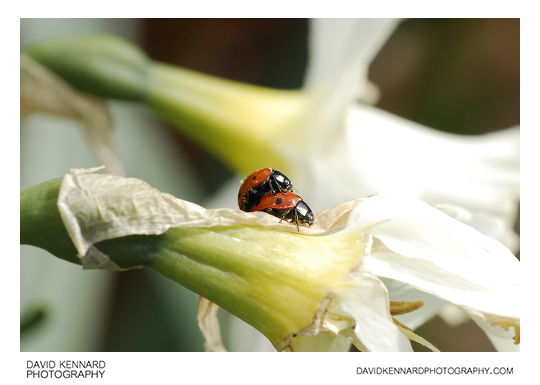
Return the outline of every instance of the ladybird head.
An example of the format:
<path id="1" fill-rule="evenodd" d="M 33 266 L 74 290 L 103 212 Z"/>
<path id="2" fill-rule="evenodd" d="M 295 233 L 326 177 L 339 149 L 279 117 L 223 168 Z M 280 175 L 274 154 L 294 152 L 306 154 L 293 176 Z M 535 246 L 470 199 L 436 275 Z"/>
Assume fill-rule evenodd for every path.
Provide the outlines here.
<path id="1" fill-rule="evenodd" d="M 314 215 L 312 211 L 308 205 L 303 201 L 301 201 L 296 205 L 296 210 L 298 214 L 298 222 L 306 224 L 310 226 L 313 224 L 314 220 Z"/>
<path id="2" fill-rule="evenodd" d="M 271 174 L 271 177 L 276 187 L 278 187 L 280 191 L 292 191 L 293 187 L 291 182 L 289 178 L 279 171 L 275 170 L 273 170 Z"/>

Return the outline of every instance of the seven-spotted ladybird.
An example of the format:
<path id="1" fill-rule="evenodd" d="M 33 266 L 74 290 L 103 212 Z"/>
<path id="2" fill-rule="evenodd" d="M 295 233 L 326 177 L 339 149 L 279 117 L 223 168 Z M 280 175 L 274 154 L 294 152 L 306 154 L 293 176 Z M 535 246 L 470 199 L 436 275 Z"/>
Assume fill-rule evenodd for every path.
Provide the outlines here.
<path id="1" fill-rule="evenodd" d="M 240 209 L 247 212 L 252 211 L 251 208 L 259 203 L 262 197 L 269 193 L 275 196 L 279 192 L 288 192 L 293 190 L 291 181 L 282 173 L 271 168 L 262 168 L 250 174 L 247 178 L 243 180 L 238 195 L 238 204 Z"/>
<path id="2" fill-rule="evenodd" d="M 250 211 L 263 211 L 268 213 L 281 219 L 280 221 L 284 219 L 291 223 L 295 222 L 299 232 L 299 223 L 311 226 L 314 221 L 314 215 L 310 208 L 302 199 L 302 198 L 291 192 L 280 192 L 275 194 L 269 193 L 263 196 L 258 204 L 251 207 Z"/>

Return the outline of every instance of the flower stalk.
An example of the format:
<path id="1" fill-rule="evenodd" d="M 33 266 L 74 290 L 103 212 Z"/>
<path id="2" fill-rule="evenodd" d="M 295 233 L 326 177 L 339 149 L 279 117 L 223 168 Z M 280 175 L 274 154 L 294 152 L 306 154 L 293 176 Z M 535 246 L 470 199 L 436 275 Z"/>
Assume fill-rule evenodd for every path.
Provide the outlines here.
<path id="1" fill-rule="evenodd" d="M 59 178 L 30 187 L 21 191 L 20 200 L 20 240 L 21 244 L 27 244 L 42 248 L 54 255 L 69 262 L 80 263 L 76 256 L 77 252 L 65 228 L 57 206 L 58 196 L 62 180 L 63 179 Z"/>

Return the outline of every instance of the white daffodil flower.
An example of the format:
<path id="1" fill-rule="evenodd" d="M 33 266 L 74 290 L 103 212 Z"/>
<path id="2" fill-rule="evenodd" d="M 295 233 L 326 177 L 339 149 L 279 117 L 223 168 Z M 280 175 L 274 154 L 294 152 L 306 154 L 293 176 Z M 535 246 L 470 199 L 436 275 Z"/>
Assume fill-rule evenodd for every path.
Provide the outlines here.
<path id="1" fill-rule="evenodd" d="M 490 333 L 497 332 L 504 343 L 504 329 L 513 328 L 515 341 L 519 343 L 519 263 L 502 244 L 415 198 L 384 193 L 342 204 L 317 214 L 317 223 L 298 231 L 294 225 L 262 212 L 248 213 L 235 209 L 207 209 L 156 190 L 141 180 L 97 173 L 92 170 L 70 170 L 63 180 L 50 181 L 23 191 L 21 198 L 22 241 L 49 250 L 62 258 L 73 260 L 72 250 L 76 249 L 78 260 L 85 268 L 123 269 L 137 267 L 150 268 L 189 288 L 241 318 L 257 329 L 280 351 L 324 351 L 347 350 L 351 342 L 361 351 L 411 351 L 410 339 L 438 350 L 394 317 L 401 314 L 414 312 L 422 306 L 421 302 L 390 301 L 388 290 L 380 276 L 406 282 L 418 289 L 455 304 L 470 314 Z M 212 308 L 203 302 L 204 313 L 212 313 Z M 221 344 L 207 345 L 211 349 L 222 350 Z M 203 315 L 199 321 L 204 324 L 209 319 Z"/>
<path id="2" fill-rule="evenodd" d="M 396 25 L 397 20 L 369 19 L 315 19 L 310 21 L 310 60 L 304 90 L 310 94 L 310 106 L 303 125 L 293 136 L 284 141 L 276 141 L 275 145 L 288 160 L 287 174 L 303 197 L 315 209 L 324 209 L 348 200 L 381 192 L 397 192 L 418 197 L 431 204 L 440 205 L 442 210 L 503 243 L 515 251 L 518 243 L 513 227 L 517 214 L 519 195 L 519 131 L 518 127 L 475 137 L 438 132 L 356 100 L 373 101 L 373 86 L 367 81 L 368 66 Z M 432 296 L 429 291 L 418 292 L 411 281 L 404 279 L 399 280 L 391 274 L 379 274 L 394 280 L 385 279 L 392 298 L 412 299 L 410 295 L 425 302 L 425 307 L 402 317 L 416 328 L 435 315 L 447 303 L 444 296 Z M 253 347 L 268 348 L 239 322 L 230 327 L 239 348 L 249 350 Z M 238 181 L 231 181 L 209 204 L 214 207 L 234 207 L 230 198 L 238 190 Z M 515 345 L 494 344 L 504 350 L 513 349 Z M 247 345 L 242 342 L 242 335 L 249 335 Z M 491 333 L 487 333 L 492 342 L 497 338 Z"/>
<path id="3" fill-rule="evenodd" d="M 444 211 L 513 248 L 517 242 L 512 230 L 519 197 L 518 128 L 474 137 L 439 133 L 357 101 L 373 101 L 376 93 L 366 78 L 369 64 L 396 25 L 396 20 L 374 19 L 313 19 L 310 26 L 310 59 L 304 88 L 296 91 L 275 90 L 239 83 L 152 61 L 136 48 L 118 39 L 101 36 L 47 43 L 30 48 L 27 54 L 81 89 L 107 97 L 127 99 L 143 103 L 161 117 L 180 129 L 244 176 L 258 168 L 271 167 L 284 172 L 293 182 L 295 189 L 316 213 L 329 208 L 373 194 L 380 194 L 362 201 L 347 217 L 347 227 L 356 228 L 357 241 L 362 244 L 361 258 L 347 268 L 347 281 L 342 276 L 331 284 L 324 279 L 336 272 L 333 265 L 302 258 L 301 270 L 316 269 L 313 285 L 321 285 L 325 294 L 309 312 L 311 321 L 295 323 L 287 341 L 282 333 L 272 334 L 245 315 L 240 317 L 260 331 L 279 349 L 331 350 L 347 348 L 350 339 L 362 350 L 409 350 L 410 346 L 406 337 L 420 339 L 404 326 L 394 322 L 392 315 L 412 322 L 406 326 L 416 327 L 437 313 L 445 303 L 452 303 L 471 316 L 486 332 L 498 349 L 508 350 L 519 337 L 519 312 L 515 305 L 519 281 L 516 273 L 519 264 L 510 251 L 497 242 L 429 205 L 442 205 Z M 210 203 L 211 207 L 234 207 L 239 186 L 238 178 Z M 425 302 L 421 308 L 403 315 L 407 307 L 395 305 L 393 312 L 390 301 Z M 215 312 L 205 306 L 202 313 L 212 316 Z M 201 316 L 200 324 L 216 325 Z M 326 216 L 318 213 L 315 224 Z M 206 346 L 222 346 L 214 340 Z M 293 330 L 304 322 L 305 329 Z"/>

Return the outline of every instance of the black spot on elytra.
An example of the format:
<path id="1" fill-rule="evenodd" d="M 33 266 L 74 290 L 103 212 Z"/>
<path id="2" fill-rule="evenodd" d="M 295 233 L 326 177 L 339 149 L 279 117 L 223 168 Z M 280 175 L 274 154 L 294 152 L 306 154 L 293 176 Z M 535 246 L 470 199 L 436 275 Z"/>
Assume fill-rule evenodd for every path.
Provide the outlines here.
<path id="1" fill-rule="evenodd" d="M 252 180 L 256 181 L 258 179 L 256 178 L 258 177 L 254 176 L 253 175 Z"/>
<path id="2" fill-rule="evenodd" d="M 283 198 L 277 198 L 275 202 L 275 204 L 281 204 L 283 200 L 281 199 Z"/>

